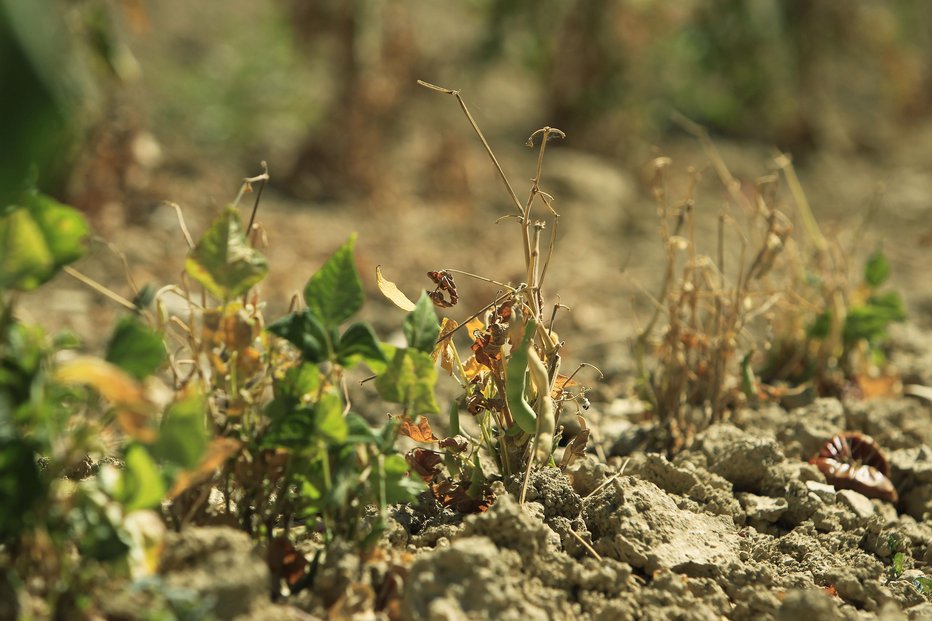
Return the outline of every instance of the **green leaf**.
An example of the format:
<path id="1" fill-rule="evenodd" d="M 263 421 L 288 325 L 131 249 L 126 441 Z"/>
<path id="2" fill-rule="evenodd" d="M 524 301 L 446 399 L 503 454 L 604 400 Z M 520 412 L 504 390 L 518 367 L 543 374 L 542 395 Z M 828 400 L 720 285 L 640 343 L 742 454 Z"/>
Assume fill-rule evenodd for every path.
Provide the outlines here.
<path id="1" fill-rule="evenodd" d="M 814 320 L 807 330 L 807 337 L 809 338 L 826 339 L 831 328 L 832 319 L 832 315 L 830 311 L 825 311 L 814 319 Z"/>
<path id="2" fill-rule="evenodd" d="M 189 275 L 201 284 L 214 296 L 225 301 L 244 293 L 254 285 L 263 279 L 268 271 L 268 265 L 264 256 L 249 246 L 240 219 L 239 211 L 229 206 L 212 224 L 204 234 L 189 255 L 185 263 L 185 268 Z"/>
<path id="3" fill-rule="evenodd" d="M 536 326 L 536 322 L 532 317 L 526 324 L 523 338 L 518 347 L 513 350 L 507 363 L 506 378 L 506 394 L 509 410 L 513 418 L 522 431 L 529 434 L 534 434 L 536 430 L 536 414 L 527 401 L 525 395 L 528 364 L 528 351 Z"/>
<path id="4" fill-rule="evenodd" d="M 459 407 L 457 401 L 453 400 L 450 405 L 448 413 L 449 427 L 450 427 L 449 434 L 451 436 L 459 435 L 461 431 L 460 426 Z"/>
<path id="5" fill-rule="evenodd" d="M 311 313 L 327 328 L 334 328 L 357 312 L 363 306 L 364 296 L 361 282 L 355 267 L 353 253 L 356 237 L 354 233 L 346 243 L 337 250 L 308 282 L 304 290 L 304 298 Z"/>
<path id="6" fill-rule="evenodd" d="M 262 445 L 267 448 L 286 448 L 298 451 L 314 449 L 314 437 L 316 424 L 314 407 L 307 405 L 298 405 L 275 413 L 272 421 L 262 441 Z M 279 402 L 273 402 L 270 407 L 282 404 Z"/>
<path id="7" fill-rule="evenodd" d="M 894 576 L 899 577 L 903 573 L 904 569 L 904 552 L 898 552 L 893 556 L 892 563 L 892 567 Z"/>
<path id="8" fill-rule="evenodd" d="M 166 353 L 164 343 L 161 335 L 147 327 L 136 316 L 126 316 L 119 321 L 108 345 L 105 359 L 118 366 L 137 379 L 144 379 L 156 371 L 166 359 Z"/>
<path id="9" fill-rule="evenodd" d="M 345 418 L 347 424 L 348 432 L 345 442 L 349 444 L 380 444 L 381 438 L 364 418 L 357 414 L 351 412 Z"/>
<path id="10" fill-rule="evenodd" d="M 156 285 L 150 282 L 144 285 L 133 298 L 132 302 L 138 312 L 147 308 L 153 303 L 157 290 Z"/>
<path id="11" fill-rule="evenodd" d="M 167 490 L 161 473 L 155 461 L 145 447 L 139 444 L 132 444 L 125 453 L 125 468 L 121 473 L 121 477 L 114 490 L 116 499 L 122 503 L 127 513 L 139 509 L 149 509 L 158 507 Z"/>
<path id="12" fill-rule="evenodd" d="M 381 468 L 373 468 L 370 481 L 377 493 L 377 498 L 384 498 L 385 504 L 409 503 L 417 500 L 417 495 L 426 490 L 425 484 L 417 477 L 409 476 L 407 463 L 403 456 L 395 454 L 385 457 L 382 461 Z"/>
<path id="13" fill-rule="evenodd" d="M 432 352 L 439 334 L 440 328 L 433 303 L 424 291 L 419 299 L 415 308 L 404 320 L 403 331 L 409 347 L 428 353 Z"/>
<path id="14" fill-rule="evenodd" d="M 207 406 L 205 398 L 200 394 L 194 394 L 180 401 L 173 403 L 168 409 L 164 417 L 157 441 L 151 448 L 152 455 L 159 460 L 190 471 L 197 467 L 210 441 L 205 419 Z"/>
<path id="15" fill-rule="evenodd" d="M 882 251 L 878 249 L 868 259 L 865 266 L 864 279 L 865 283 L 873 289 L 880 287 L 890 276 L 891 269 L 888 261 Z"/>
<path id="16" fill-rule="evenodd" d="M 19 203 L 0 217 L 0 288 L 10 288 L 25 291 L 32 290 L 50 279 L 64 266 L 80 258 L 84 252 L 84 240 L 88 232 L 88 226 L 82 214 L 74 209 L 31 190 L 21 195 Z"/>
<path id="17" fill-rule="evenodd" d="M 4 543 L 17 537 L 29 524 L 32 519 L 35 508 L 46 495 L 46 487 L 37 465 L 32 443 L 26 440 L 16 437 L 0 439 L 0 507 L 5 507 L 0 512 L 0 543 Z"/>
<path id="18" fill-rule="evenodd" d="M 273 334 L 289 341 L 298 348 L 306 362 L 319 363 L 330 359 L 332 350 L 331 338 L 322 324 L 308 309 L 298 312 L 292 313 L 270 325 L 267 330 Z"/>
<path id="19" fill-rule="evenodd" d="M 354 323 L 342 334 L 337 353 L 337 361 L 344 367 L 350 368 L 361 361 L 366 363 L 376 374 L 385 371 L 387 359 L 378 344 L 378 340 L 370 326 L 364 323 Z"/>
<path id="20" fill-rule="evenodd" d="M 121 528 L 122 514 L 112 511 L 112 502 L 97 489 L 79 488 L 70 501 L 75 505 L 67 514 L 70 530 L 69 537 L 75 543 L 82 557 L 105 562 L 115 561 L 125 556 L 130 549 L 131 539 Z"/>
<path id="21" fill-rule="evenodd" d="M 306 362 L 288 369 L 282 377 L 274 382 L 273 387 L 276 399 L 283 399 L 298 403 L 305 395 L 316 394 L 321 381 L 320 370 L 316 364 Z"/>
<path id="22" fill-rule="evenodd" d="M 902 299 L 897 292 L 890 292 L 886 294 L 871 296 L 865 306 L 851 308 L 846 316 L 844 330 L 844 339 L 847 344 L 852 344 L 862 339 L 873 342 L 886 336 L 886 330 L 890 323 L 906 320 L 906 314 Z"/>
<path id="23" fill-rule="evenodd" d="M 343 406 L 342 399 L 336 393 L 324 393 L 315 407 L 315 420 L 317 432 L 331 444 L 339 444 L 345 442 L 348 435 L 348 429 L 346 421 L 343 415 Z"/>
<path id="24" fill-rule="evenodd" d="M 932 578 L 924 576 L 919 576 L 914 579 L 913 583 L 921 594 L 928 594 L 932 593 Z"/>
<path id="25" fill-rule="evenodd" d="M 410 415 L 436 413 L 440 411 L 434 396 L 434 387 L 437 376 L 434 363 L 429 354 L 412 348 L 399 348 L 395 352 L 385 372 L 375 380 L 376 388 L 383 399 L 403 405 Z"/>

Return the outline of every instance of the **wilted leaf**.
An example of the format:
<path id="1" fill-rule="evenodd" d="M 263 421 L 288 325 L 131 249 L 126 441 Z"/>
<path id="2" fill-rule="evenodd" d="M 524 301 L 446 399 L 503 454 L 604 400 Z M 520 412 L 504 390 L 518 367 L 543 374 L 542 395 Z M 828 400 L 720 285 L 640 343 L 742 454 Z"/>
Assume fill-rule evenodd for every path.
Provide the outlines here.
<path id="1" fill-rule="evenodd" d="M 415 310 L 408 314 L 403 323 L 403 331 L 409 347 L 428 353 L 433 351 L 440 329 L 433 305 L 426 294 L 422 294 L 418 301 Z"/>
<path id="2" fill-rule="evenodd" d="M 168 498 L 174 498 L 194 486 L 208 479 L 231 457 L 242 449 L 243 443 L 237 439 L 225 437 L 219 437 L 211 441 L 196 468 L 182 472 L 176 479 Z"/>
<path id="3" fill-rule="evenodd" d="M 421 415 L 416 425 L 406 419 L 402 419 L 399 430 L 399 434 L 409 437 L 416 442 L 423 443 L 431 443 L 435 442 L 439 439 L 434 436 L 427 418 Z"/>
<path id="4" fill-rule="evenodd" d="M 468 382 L 488 369 L 479 363 L 475 356 L 470 356 L 464 364 L 465 378 Z"/>
<path id="5" fill-rule="evenodd" d="M 145 442 L 153 441 L 155 434 L 153 416 L 154 406 L 146 400 L 143 387 L 140 383 L 116 365 L 97 358 L 87 357 L 80 357 L 60 364 L 54 373 L 54 379 L 63 384 L 77 384 L 89 386 L 116 408 L 117 420 L 123 431 L 138 440 Z"/>
<path id="6" fill-rule="evenodd" d="M 427 484 L 440 473 L 440 466 L 443 462 L 443 454 L 436 451 L 420 448 L 414 448 L 405 455 L 405 459 L 415 473 L 416 472 Z"/>
<path id="7" fill-rule="evenodd" d="M 398 307 L 406 312 L 410 312 L 414 310 L 416 306 L 393 282 L 384 278 L 379 265 L 376 268 L 377 284 L 382 294 Z"/>
<path id="8" fill-rule="evenodd" d="M 454 354 L 455 346 L 452 341 L 452 333 L 458 326 L 457 321 L 444 317 L 441 321 L 441 325 L 439 331 L 440 337 L 436 343 L 431 353 L 431 358 L 435 361 L 439 361 L 440 366 L 452 377 L 455 360 Z"/>
<path id="9" fill-rule="evenodd" d="M 52 278 L 63 266 L 80 258 L 84 252 L 84 240 L 89 230 L 86 221 L 80 212 L 34 191 L 28 191 L 19 196 L 19 203 L 0 215 L 0 287 L 26 291 L 31 290 Z"/>
<path id="10" fill-rule="evenodd" d="M 214 296 L 223 300 L 228 300 L 245 292 L 265 277 L 269 267 L 265 258 L 249 245 L 243 229 L 238 211 L 232 207 L 228 207 L 212 224 L 197 243 L 185 261 L 185 268 L 189 275 L 201 284 Z"/>
<path id="11" fill-rule="evenodd" d="M 449 480 L 445 480 L 431 485 L 431 490 L 435 498 L 441 505 L 459 513 L 479 513 L 487 511 L 493 499 L 491 494 L 481 490 L 477 497 L 470 496 L 467 485 Z"/>
<path id="12" fill-rule="evenodd" d="M 325 328 L 334 328 L 353 315 L 362 307 L 364 300 L 364 293 L 354 262 L 353 251 L 357 235 L 353 234 L 345 244 L 339 248 L 311 278 L 304 289 L 304 298 L 309 310 Z"/>
<path id="13" fill-rule="evenodd" d="M 903 384 L 899 375 L 884 375 L 877 377 L 872 377 L 865 374 L 860 374 L 854 377 L 864 399 L 885 398 L 891 398 L 901 396 L 903 391 Z"/>
<path id="14" fill-rule="evenodd" d="M 299 588 L 307 575 L 308 562 L 304 555 L 299 552 L 287 537 L 281 536 L 273 538 L 270 542 L 266 554 L 266 560 L 270 573 L 278 580 L 283 580 L 287 585 L 291 593 L 295 593 Z"/>
<path id="15" fill-rule="evenodd" d="M 465 329 L 470 336 L 471 339 L 476 331 L 485 331 L 485 326 L 481 320 L 475 317 L 470 320 L 466 323 Z"/>
<path id="16" fill-rule="evenodd" d="M 552 398 L 556 399 L 560 397 L 563 390 L 580 385 L 576 381 L 568 378 L 569 377 L 559 373 L 553 383 L 553 387 L 551 393 Z"/>
<path id="17" fill-rule="evenodd" d="M 110 402 L 116 405 L 142 408 L 147 406 L 142 385 L 124 371 L 112 363 L 94 357 L 80 357 L 61 363 L 54 372 L 54 378 L 64 384 L 81 384 L 89 386 Z"/>
<path id="18" fill-rule="evenodd" d="M 120 320 L 115 329 L 107 348 L 106 360 L 116 365 L 137 379 L 143 379 L 156 371 L 164 361 L 166 357 L 165 347 L 161 336 L 146 326 L 135 316 L 126 316 Z"/>
<path id="19" fill-rule="evenodd" d="M 590 435 L 590 431 L 585 420 L 582 416 L 577 415 L 577 421 L 580 426 L 580 430 L 566 447 L 561 461 L 560 468 L 564 469 L 571 465 L 575 460 L 584 456 Z"/>
<path id="20" fill-rule="evenodd" d="M 439 446 L 442 449 L 448 450 L 455 453 L 463 453 L 469 448 L 469 442 L 467 438 L 461 435 L 456 435 L 454 436 L 448 437 L 440 441 Z"/>

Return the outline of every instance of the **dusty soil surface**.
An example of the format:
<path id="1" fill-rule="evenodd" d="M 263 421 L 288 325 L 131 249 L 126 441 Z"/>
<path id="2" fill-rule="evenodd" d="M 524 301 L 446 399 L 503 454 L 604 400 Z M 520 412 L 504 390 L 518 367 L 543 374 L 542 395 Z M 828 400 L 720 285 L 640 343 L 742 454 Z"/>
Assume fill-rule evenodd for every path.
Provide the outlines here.
<path id="1" fill-rule="evenodd" d="M 576 464 L 566 476 L 554 468 L 533 472 L 524 506 L 518 503 L 519 480 L 498 483 L 498 499 L 486 513 L 463 517 L 430 505 L 396 508 L 379 550 L 363 562 L 356 553 L 336 547 L 322 561 L 314 586 L 274 606 L 268 600 L 269 572 L 245 535 L 228 529 L 192 528 L 168 539 L 160 570 L 164 586 L 192 590 L 222 619 L 288 618 L 301 619 L 682 619 L 932 619 L 932 594 L 923 582 L 932 560 L 932 430 L 932 409 L 915 401 L 901 399 L 845 404 L 831 398 L 788 412 L 777 407 L 740 412 L 731 423 L 712 426 L 700 434 L 694 447 L 669 460 L 658 454 L 617 455 L 640 427 L 632 424 L 616 436 L 607 464 L 591 457 Z M 867 430 L 890 451 L 891 477 L 901 496 L 897 506 L 828 485 L 820 471 L 806 461 L 828 433 L 845 429 Z M 893 556 L 900 551 L 905 559 L 901 573 L 893 569 Z M 311 555 L 319 546 L 307 540 L 301 550 Z"/>

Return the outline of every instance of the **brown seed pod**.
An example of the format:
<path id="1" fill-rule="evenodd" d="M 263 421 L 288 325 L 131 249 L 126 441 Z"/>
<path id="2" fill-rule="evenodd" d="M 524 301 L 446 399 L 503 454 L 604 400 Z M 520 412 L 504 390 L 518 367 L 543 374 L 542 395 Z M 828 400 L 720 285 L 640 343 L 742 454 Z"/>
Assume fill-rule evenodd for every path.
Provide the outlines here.
<path id="1" fill-rule="evenodd" d="M 869 436 L 856 432 L 849 432 L 833 436 L 820 449 L 819 453 L 808 461 L 820 469 L 828 482 L 837 488 L 854 490 L 868 497 L 881 499 L 893 503 L 897 502 L 898 496 L 896 490 L 889 478 L 889 464 L 876 442 Z"/>

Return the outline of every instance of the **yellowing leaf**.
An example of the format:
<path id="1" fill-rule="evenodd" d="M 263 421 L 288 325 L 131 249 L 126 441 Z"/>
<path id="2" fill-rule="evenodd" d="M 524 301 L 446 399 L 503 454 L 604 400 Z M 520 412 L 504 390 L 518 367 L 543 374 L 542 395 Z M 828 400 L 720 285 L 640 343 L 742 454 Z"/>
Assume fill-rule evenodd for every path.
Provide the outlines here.
<path id="1" fill-rule="evenodd" d="M 394 283 L 384 278 L 379 265 L 376 269 L 377 283 L 379 288 L 383 295 L 398 307 L 407 312 L 411 312 L 416 308 L 416 304 L 409 299 Z"/>
<path id="2" fill-rule="evenodd" d="M 452 341 L 451 334 L 458 326 L 455 320 L 446 317 L 442 319 L 440 329 L 440 338 L 434 347 L 431 353 L 431 357 L 435 362 L 439 360 L 440 365 L 448 374 L 452 376 L 453 372 L 455 346 Z"/>
<path id="3" fill-rule="evenodd" d="M 145 399 L 142 385 L 127 373 L 115 365 L 98 358 L 86 357 L 80 357 L 62 364 L 55 370 L 54 377 L 57 381 L 67 384 L 82 384 L 91 387 L 103 397 L 115 405 L 133 408 L 148 409 L 148 404 Z"/>
<path id="4" fill-rule="evenodd" d="M 471 380 L 481 373 L 487 370 L 485 366 L 480 363 L 476 360 L 475 356 L 471 356 L 464 364 L 464 368 L 466 373 L 466 380 Z"/>
<path id="5" fill-rule="evenodd" d="M 54 372 L 54 379 L 64 384 L 79 384 L 88 386 L 116 407 L 116 420 L 121 429 L 130 436 L 142 442 L 152 442 L 156 436 L 153 417 L 154 407 L 145 397 L 143 385 L 116 365 L 97 358 L 87 357 L 80 357 L 60 365 Z"/>
<path id="6" fill-rule="evenodd" d="M 466 323 L 466 330 L 470 337 L 473 338 L 473 333 L 477 330 L 481 331 L 485 329 L 483 322 L 475 317 Z"/>
<path id="7" fill-rule="evenodd" d="M 169 499 L 173 499 L 185 491 L 209 478 L 228 459 L 237 453 L 242 447 L 242 442 L 233 438 L 221 437 L 213 440 L 206 450 L 204 455 L 196 468 L 182 472 L 176 480 L 168 496 Z"/>

